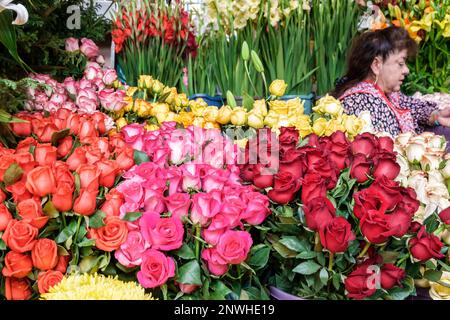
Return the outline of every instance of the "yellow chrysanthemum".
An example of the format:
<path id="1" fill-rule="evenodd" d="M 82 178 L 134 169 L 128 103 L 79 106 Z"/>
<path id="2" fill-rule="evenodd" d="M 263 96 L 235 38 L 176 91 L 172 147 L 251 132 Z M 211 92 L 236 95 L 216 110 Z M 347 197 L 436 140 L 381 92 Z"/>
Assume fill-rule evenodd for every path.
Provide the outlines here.
<path id="1" fill-rule="evenodd" d="M 50 288 L 48 293 L 42 294 L 40 298 L 44 300 L 154 300 L 151 294 L 145 294 L 144 288 L 142 288 L 137 282 L 125 282 L 120 280 L 116 277 L 107 277 L 103 275 L 95 274 L 74 274 L 66 277 L 58 284 L 51 288 Z"/>

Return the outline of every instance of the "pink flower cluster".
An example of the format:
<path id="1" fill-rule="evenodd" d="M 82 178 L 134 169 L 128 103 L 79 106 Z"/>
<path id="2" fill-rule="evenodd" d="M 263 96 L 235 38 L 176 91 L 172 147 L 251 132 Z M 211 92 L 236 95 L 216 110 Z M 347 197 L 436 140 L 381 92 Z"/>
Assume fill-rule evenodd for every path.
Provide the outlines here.
<path id="1" fill-rule="evenodd" d="M 149 131 L 144 130 L 143 124 L 133 124 L 126 126 L 121 130 L 124 135 L 125 141 L 135 149 L 146 153 L 149 157 L 151 161 L 161 167 L 167 166 L 172 164 L 177 165 L 188 162 L 199 164 L 208 164 L 216 168 L 220 168 L 226 165 L 235 164 L 238 156 L 238 151 L 237 147 L 232 140 L 223 135 L 219 129 L 205 129 L 194 126 L 190 126 L 187 128 L 177 128 L 176 122 L 164 122 L 159 130 Z"/>
<path id="2" fill-rule="evenodd" d="M 105 64 L 104 56 L 100 55 L 100 50 L 96 44 L 90 39 L 86 38 L 82 38 L 81 40 L 71 37 L 65 40 L 65 50 L 69 52 L 74 52 L 79 51 L 91 61 L 94 61 L 100 64 Z"/>
<path id="3" fill-rule="evenodd" d="M 201 256 L 212 274 L 220 276 L 227 272 L 229 265 L 242 263 L 246 259 L 253 243 L 250 233 L 244 230 L 244 224 L 260 225 L 270 213 L 268 197 L 258 192 L 251 186 L 240 185 L 239 168 L 235 165 L 228 165 L 226 169 L 215 167 L 210 164 L 202 164 L 187 162 L 179 166 L 169 165 L 169 160 L 176 149 L 170 150 L 170 144 L 178 131 L 167 122 L 160 130 L 150 132 L 156 140 L 152 142 L 144 139 L 140 142 L 135 142 L 145 135 L 137 125 L 130 125 L 124 132 L 126 139 L 134 141 L 136 145 L 141 145 L 141 150 L 153 150 L 142 147 L 151 142 L 153 149 L 158 150 L 162 145 L 169 149 L 163 161 L 153 152 L 148 152 L 155 161 L 143 163 L 132 168 L 122 176 L 126 179 L 115 189 L 122 194 L 124 201 L 120 208 L 120 218 L 131 212 L 143 212 L 142 216 L 133 222 L 128 222 L 128 238 L 115 253 L 115 257 L 124 266 L 129 268 L 140 266 L 137 278 L 141 285 L 147 288 L 159 287 L 175 274 L 175 261 L 167 252 L 178 249 L 193 240 L 192 235 L 186 236 L 186 232 L 195 232 L 191 229 L 198 229 L 205 243 Z M 204 130 L 203 134 L 218 138 L 223 136 L 213 130 Z M 182 160 L 186 155 L 181 152 L 178 156 Z M 137 134 L 132 135 L 136 129 Z"/>

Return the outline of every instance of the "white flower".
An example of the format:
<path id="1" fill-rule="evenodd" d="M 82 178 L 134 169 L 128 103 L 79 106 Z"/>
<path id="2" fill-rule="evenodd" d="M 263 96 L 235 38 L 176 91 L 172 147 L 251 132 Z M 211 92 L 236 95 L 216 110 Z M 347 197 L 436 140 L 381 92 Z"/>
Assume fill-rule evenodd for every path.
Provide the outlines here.
<path id="1" fill-rule="evenodd" d="M 17 25 L 21 25 L 25 24 L 28 20 L 28 12 L 26 8 L 21 4 L 12 4 L 10 3 L 14 0 L 0 0 L 0 12 L 1 12 L 5 10 L 11 10 L 16 11 L 17 15 L 16 19 L 12 22 L 12 24 Z"/>
<path id="2" fill-rule="evenodd" d="M 406 132 L 398 135 L 395 140 L 396 144 L 397 144 L 403 147 L 404 148 L 406 147 L 410 140 L 413 135 L 414 134 L 410 132 Z"/>
<path id="3" fill-rule="evenodd" d="M 406 148 L 406 156 L 409 162 L 411 162 L 411 163 L 415 161 L 420 162 L 424 156 L 426 150 L 424 144 L 420 143 L 410 143 Z"/>
<path id="4" fill-rule="evenodd" d="M 422 169 L 422 170 L 427 171 L 438 170 L 441 161 L 441 157 L 432 153 L 426 153 L 422 158 L 420 161 L 420 162 Z"/>
<path id="5" fill-rule="evenodd" d="M 417 196 L 417 199 L 424 204 L 428 204 L 429 202 L 428 196 L 426 190 L 427 184 L 428 186 L 428 181 L 425 176 L 425 173 L 416 170 L 412 172 L 408 179 L 408 186 L 413 188 L 416 192 Z"/>

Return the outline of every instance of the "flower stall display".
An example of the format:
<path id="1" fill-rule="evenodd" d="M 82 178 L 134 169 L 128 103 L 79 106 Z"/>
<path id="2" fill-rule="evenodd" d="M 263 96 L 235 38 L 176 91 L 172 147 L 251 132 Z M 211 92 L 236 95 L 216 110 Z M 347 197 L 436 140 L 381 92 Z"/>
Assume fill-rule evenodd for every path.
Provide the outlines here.
<path id="1" fill-rule="evenodd" d="M 0 148 L 0 231 L 1 235 L 0 246 L 1 289 L 0 294 L 8 299 L 25 299 L 36 298 L 38 293 L 43 294 L 53 285 L 59 282 L 66 272 L 110 269 L 110 252 L 119 246 L 125 240 L 127 233 L 126 222 L 116 217 L 123 198 L 114 189 L 122 173 L 134 165 L 133 149 L 127 145 L 120 134 L 106 135 L 106 115 L 98 111 L 89 115 L 76 113 L 62 107 L 55 112 L 23 112 L 16 115 L 27 122 L 12 123 L 12 132 L 23 139 L 12 149 Z"/>
<path id="2" fill-rule="evenodd" d="M 184 8 L 183 4 L 179 0 L 169 4 L 162 0 L 153 1 L 145 0 L 139 3 L 132 1 L 125 1 L 118 3 L 117 15 L 113 27 L 112 35 L 118 62 L 123 72 L 126 84 L 135 85 L 140 75 L 150 75 L 165 83 L 178 87 L 184 65 L 190 55 L 195 57 L 197 45 L 195 39 L 192 22 L 188 12 Z"/>
<path id="3" fill-rule="evenodd" d="M 268 152 L 266 158 L 260 158 L 256 164 L 248 163 L 241 166 L 241 177 L 265 193 L 270 199 L 273 213 L 264 225 L 269 229 L 265 239 L 271 243 L 271 253 L 269 267 L 265 271 L 270 280 L 270 284 L 304 298 L 351 299 L 402 299 L 415 294 L 414 279 L 428 278 L 438 282 L 442 273 L 441 268 L 448 268 L 447 248 L 435 234 L 449 228 L 447 218 L 435 215 L 421 223 L 413 220 L 420 205 L 414 189 L 402 186 L 395 181 L 402 168 L 397 164 L 393 140 L 388 137 L 377 137 L 369 132 L 358 135 L 351 142 L 340 130 L 327 137 L 312 135 L 302 141 L 294 127 L 282 128 L 278 138 L 280 158 L 278 159 Z M 263 150 L 276 143 L 273 139 L 254 139 Z M 246 159 L 252 159 L 252 148 L 247 148 Z M 279 170 L 271 173 L 268 169 L 278 164 Z M 421 266 L 427 269 L 422 276 Z"/>

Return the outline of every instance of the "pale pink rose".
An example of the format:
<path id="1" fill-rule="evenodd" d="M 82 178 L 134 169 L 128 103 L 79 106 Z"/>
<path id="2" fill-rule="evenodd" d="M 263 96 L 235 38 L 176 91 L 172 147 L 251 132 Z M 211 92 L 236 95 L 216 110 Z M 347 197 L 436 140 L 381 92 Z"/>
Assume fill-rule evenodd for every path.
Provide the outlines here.
<path id="1" fill-rule="evenodd" d="M 81 108 L 83 106 L 80 106 L 79 101 L 80 98 L 85 98 L 89 100 L 93 100 L 93 101 L 97 102 L 97 94 L 93 89 L 87 88 L 85 89 L 80 89 L 78 92 L 76 101 L 79 107 Z"/>
<path id="2" fill-rule="evenodd" d="M 60 104 L 64 103 L 67 99 L 67 96 L 59 94 L 53 94 L 51 98 L 50 97 L 50 101 L 51 101 L 59 105 Z"/>
<path id="3" fill-rule="evenodd" d="M 202 189 L 206 192 L 210 192 L 215 189 L 219 190 L 223 189 L 228 180 L 229 174 L 228 170 L 219 169 L 209 166 L 203 166 L 202 185 Z"/>
<path id="4" fill-rule="evenodd" d="M 134 180 L 127 180 L 118 185 L 116 189 L 123 194 L 124 198 L 127 203 L 129 202 L 138 204 L 140 206 L 143 200 L 144 195 L 144 191 L 142 187 L 141 183 Z"/>
<path id="5" fill-rule="evenodd" d="M 108 86 L 113 84 L 117 79 L 117 74 L 115 70 L 116 69 L 106 69 L 103 76 L 102 81 L 103 79 L 104 84 Z"/>
<path id="6" fill-rule="evenodd" d="M 103 73 L 100 66 L 97 63 L 89 62 L 86 67 L 84 71 L 84 78 L 90 81 L 94 81 L 96 79 L 100 78 L 100 80 L 103 76 Z"/>
<path id="7" fill-rule="evenodd" d="M 167 143 L 171 150 L 170 156 L 170 160 L 172 164 L 179 164 L 185 160 L 186 156 L 190 154 L 190 141 L 189 136 L 186 130 L 176 130 L 172 132 L 172 133 Z"/>
<path id="8" fill-rule="evenodd" d="M 182 187 L 183 191 L 188 192 L 189 189 L 193 189 L 200 190 L 201 188 L 201 181 L 200 172 L 202 168 L 202 165 L 191 163 L 187 163 L 180 166 L 180 167 L 182 174 L 183 179 L 182 183 Z"/>
<path id="9" fill-rule="evenodd" d="M 63 84 L 68 93 L 74 96 L 78 95 L 77 94 L 77 82 L 71 77 L 69 77 L 65 79 Z"/>
<path id="10" fill-rule="evenodd" d="M 99 55 L 96 59 L 96 62 L 101 65 L 104 65 L 105 63 L 105 59 L 103 55 Z"/>
<path id="11" fill-rule="evenodd" d="M 260 225 L 267 217 L 267 216 L 271 214 L 271 210 L 269 208 L 269 201 L 267 196 L 262 194 L 258 192 L 253 192 L 249 193 L 243 193 L 242 196 L 244 200 L 247 204 L 245 209 L 242 213 L 240 218 L 248 223 L 252 225 Z"/>
<path id="12" fill-rule="evenodd" d="M 56 112 L 59 108 L 59 104 L 56 103 L 51 101 L 48 101 L 44 106 L 44 110 L 50 112 Z"/>
<path id="13" fill-rule="evenodd" d="M 186 193 L 172 193 L 174 194 L 170 195 L 164 198 L 167 209 L 168 213 L 169 212 L 174 216 L 180 218 L 184 216 L 188 216 L 188 214 L 191 203 L 190 195 Z"/>
<path id="14" fill-rule="evenodd" d="M 67 98 L 67 93 L 65 89 L 65 87 L 63 83 L 58 83 L 56 87 L 55 89 L 54 87 L 54 93 L 57 94 L 63 95 L 66 97 L 66 101 L 68 97 Z"/>
<path id="15" fill-rule="evenodd" d="M 188 87 L 188 70 L 185 66 L 183 69 L 183 82 L 186 87 Z"/>
<path id="16" fill-rule="evenodd" d="M 182 190 L 181 185 L 182 187 L 182 175 L 181 171 L 178 167 L 174 167 L 172 166 L 162 171 L 162 175 L 160 175 L 160 178 L 165 180 L 168 185 L 169 195 L 171 195 L 175 193 L 181 192 Z"/>
<path id="17" fill-rule="evenodd" d="M 128 233 L 126 242 L 121 245 L 119 249 L 115 251 L 115 257 L 124 267 L 130 268 L 141 265 L 142 261 L 142 256 L 145 251 L 149 246 L 144 239 L 142 235 L 139 231 L 132 231 Z"/>
<path id="18" fill-rule="evenodd" d="M 91 40 L 86 38 L 82 38 L 81 41 L 80 51 L 89 59 L 92 59 L 96 58 L 99 54 L 99 49 L 97 45 Z"/>
<path id="19" fill-rule="evenodd" d="M 78 39 L 72 37 L 65 39 L 65 50 L 69 52 L 72 52 L 77 51 L 81 48 L 79 48 L 79 43 Z"/>
<path id="20" fill-rule="evenodd" d="M 122 220 L 126 214 L 130 212 L 138 212 L 141 208 L 142 207 L 138 204 L 140 203 L 130 202 L 124 202 L 126 203 L 122 204 L 119 211 L 120 211 L 119 216 Z"/>
<path id="21" fill-rule="evenodd" d="M 167 146 L 163 146 L 159 147 L 156 147 L 153 151 L 153 156 L 152 161 L 160 167 L 162 168 L 166 166 L 168 164 L 170 152 L 170 148 Z"/>
<path id="22" fill-rule="evenodd" d="M 36 93 L 34 101 L 35 109 L 39 111 L 40 110 L 44 110 L 44 108 L 46 104 L 48 101 L 48 97 L 45 93 L 39 92 L 40 93 Z"/>
<path id="23" fill-rule="evenodd" d="M 93 87 L 93 83 L 90 81 L 84 78 L 83 78 L 78 82 L 77 83 L 77 90 L 86 89 L 91 89 L 95 91 Z"/>
<path id="24" fill-rule="evenodd" d="M 202 259 L 206 261 L 208 266 L 209 271 L 213 274 L 217 276 L 220 276 L 226 273 L 228 269 L 228 265 L 224 259 L 218 254 L 216 249 L 214 248 L 209 248 L 204 250 L 203 250 L 201 255 Z"/>
<path id="25" fill-rule="evenodd" d="M 191 219 L 194 224 L 198 223 L 203 226 L 207 224 L 211 218 L 220 212 L 221 206 L 221 200 L 220 193 L 213 192 L 211 193 L 200 193 L 194 194 L 192 200 Z"/>
<path id="26" fill-rule="evenodd" d="M 166 283 L 168 279 L 175 276 L 175 264 L 174 260 L 170 257 L 165 256 L 162 252 L 152 249 L 147 249 L 142 258 L 141 270 L 137 274 L 137 278 L 140 284 L 145 288 L 153 288 L 158 287 Z"/>
<path id="27" fill-rule="evenodd" d="M 203 158 L 199 159 L 203 163 L 208 164 L 216 168 L 221 168 L 224 166 L 226 158 L 223 147 L 223 143 L 214 141 L 206 145 L 202 152 L 202 157 Z"/>
<path id="28" fill-rule="evenodd" d="M 123 134 L 125 142 L 132 147 L 137 150 L 142 150 L 143 146 L 143 136 L 144 130 L 142 125 L 140 124 L 134 123 L 123 127 L 121 131 Z"/>
<path id="29" fill-rule="evenodd" d="M 220 257 L 225 261 L 230 264 L 239 264 L 244 261 L 245 261 L 249 252 L 253 242 L 250 234 L 246 231 L 240 231 L 228 230 L 221 236 L 216 247 L 217 252 Z"/>
<path id="30" fill-rule="evenodd" d="M 166 206 L 164 201 L 164 197 L 162 192 L 155 192 L 154 194 L 146 198 L 144 202 L 144 210 L 147 211 L 157 212 L 159 214 L 166 212 Z"/>
<path id="31" fill-rule="evenodd" d="M 240 168 L 236 165 L 227 165 L 227 169 L 226 169 L 229 173 L 228 182 L 227 180 L 227 185 L 241 185 L 240 182 L 241 181 L 240 174 Z"/>
<path id="32" fill-rule="evenodd" d="M 166 131 L 171 132 L 176 129 L 177 125 L 177 122 L 173 121 L 169 122 L 165 122 L 160 126 L 160 130 L 162 131 Z"/>
<path id="33" fill-rule="evenodd" d="M 165 251 L 175 250 L 179 248 L 183 245 L 184 229 L 183 225 L 180 219 L 176 217 L 160 217 L 159 213 L 147 212 L 140 218 L 140 222 L 139 224 L 144 238 L 151 246 L 154 249 Z"/>

